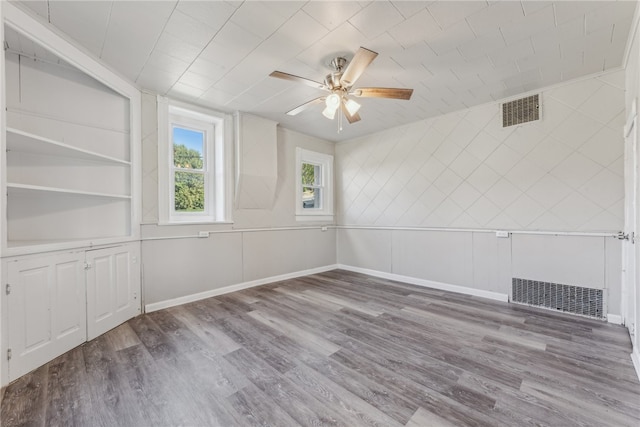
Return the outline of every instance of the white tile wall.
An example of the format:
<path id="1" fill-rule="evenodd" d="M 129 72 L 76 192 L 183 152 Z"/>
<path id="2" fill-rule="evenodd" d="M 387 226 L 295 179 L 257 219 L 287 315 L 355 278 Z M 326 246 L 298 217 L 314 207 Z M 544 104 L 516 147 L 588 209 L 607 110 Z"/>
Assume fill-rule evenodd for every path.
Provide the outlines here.
<path id="1" fill-rule="evenodd" d="M 623 143 L 621 120 L 624 116 L 624 72 L 618 71 L 541 91 L 542 117 L 540 121 L 503 129 L 501 125 L 500 105 L 495 103 L 437 117 L 340 143 L 336 145 L 338 218 L 339 224 L 358 225 L 447 227 L 536 230 L 590 231 L 616 231 L 622 229 L 623 171 L 622 167 Z"/>

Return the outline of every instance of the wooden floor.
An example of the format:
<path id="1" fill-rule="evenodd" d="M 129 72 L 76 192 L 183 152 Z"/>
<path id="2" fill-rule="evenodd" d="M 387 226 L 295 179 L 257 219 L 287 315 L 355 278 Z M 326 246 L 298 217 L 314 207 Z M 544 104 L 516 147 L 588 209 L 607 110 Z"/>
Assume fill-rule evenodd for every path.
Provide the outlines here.
<path id="1" fill-rule="evenodd" d="M 1 407 L 1 425 L 56 426 L 348 426 L 462 426 L 467 425 L 640 426 L 640 385 L 629 358 L 630 344 L 626 329 L 606 323 L 418 287 L 338 270 L 238 292 L 140 316 L 104 335 L 69 352 L 8 386 Z"/>

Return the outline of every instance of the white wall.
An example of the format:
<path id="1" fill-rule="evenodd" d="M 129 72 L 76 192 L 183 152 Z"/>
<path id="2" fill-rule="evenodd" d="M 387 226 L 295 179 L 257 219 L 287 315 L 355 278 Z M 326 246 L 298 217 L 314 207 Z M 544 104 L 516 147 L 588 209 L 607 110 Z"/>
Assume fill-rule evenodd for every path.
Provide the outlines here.
<path id="1" fill-rule="evenodd" d="M 338 221 L 338 263 L 345 265 L 462 287 L 469 292 L 492 292 L 505 296 L 510 293 L 512 277 L 608 289 L 608 314 L 620 315 L 621 244 L 611 237 L 603 237 L 623 229 L 624 184 L 623 180 L 624 70 L 571 82 L 541 91 L 542 117 L 540 121 L 502 129 L 499 103 L 484 105 L 403 126 L 341 143 L 336 146 Z M 551 232 L 539 235 L 512 234 L 510 238 L 498 238 L 491 230 L 508 230 L 516 232 Z"/>
<path id="2" fill-rule="evenodd" d="M 499 103 L 485 105 L 392 129 L 338 144 L 336 149 L 339 224 L 372 225 L 574 231 L 616 231 L 621 229 L 623 218 L 623 142 L 621 130 L 625 120 L 624 105 L 624 72 L 620 71 L 571 83 L 541 92 L 542 121 L 502 129 Z"/>
<path id="3" fill-rule="evenodd" d="M 158 226 L 157 120 L 155 95 L 145 94 L 143 100 L 142 208 L 143 212 L 142 242 L 143 280 L 145 304 L 157 306 L 165 302 L 218 290 L 222 288 L 334 265 L 336 261 L 336 230 L 321 231 L 317 223 L 297 223 L 295 217 L 295 148 L 299 147 L 333 155 L 335 144 L 282 128 L 277 132 L 277 155 L 278 175 L 274 205 L 271 209 L 233 209 L 232 218 L 234 224 L 214 225 L 180 225 Z M 209 238 L 195 238 L 199 231 L 211 231 Z"/>
<path id="4" fill-rule="evenodd" d="M 640 12 L 636 6 L 634 21 L 634 31 L 629 51 L 628 60 L 625 70 L 626 95 L 625 100 L 626 111 L 630 115 L 632 103 L 640 101 L 640 35 L 638 32 L 638 23 L 640 20 Z M 632 357 L 639 379 L 640 377 L 640 334 L 637 327 L 640 323 L 640 281 L 637 274 L 634 282 L 635 288 L 630 290 L 628 297 L 635 299 L 635 313 L 634 313 L 636 329 L 635 333 L 631 335 L 633 347 Z M 640 253 L 636 248 L 636 273 L 639 273 L 638 267 L 640 266 Z M 637 140 L 640 141 L 640 131 L 636 125 L 635 131 Z M 627 183 L 627 185 L 633 185 L 632 181 Z M 638 223 L 635 228 L 638 229 Z"/>

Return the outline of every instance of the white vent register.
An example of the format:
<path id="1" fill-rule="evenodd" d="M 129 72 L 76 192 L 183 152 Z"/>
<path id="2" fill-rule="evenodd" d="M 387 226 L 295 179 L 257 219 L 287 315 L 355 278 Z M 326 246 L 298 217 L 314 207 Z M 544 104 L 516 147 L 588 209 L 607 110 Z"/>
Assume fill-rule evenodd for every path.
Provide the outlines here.
<path id="1" fill-rule="evenodd" d="M 540 119 L 540 111 L 539 94 L 534 95 L 507 102 L 502 104 L 502 108 L 503 128 L 538 120 Z"/>
<path id="2" fill-rule="evenodd" d="M 599 319 L 604 319 L 604 293 L 602 289 L 595 289 L 584 287 L 517 278 L 512 278 L 512 302 L 533 306 Z"/>

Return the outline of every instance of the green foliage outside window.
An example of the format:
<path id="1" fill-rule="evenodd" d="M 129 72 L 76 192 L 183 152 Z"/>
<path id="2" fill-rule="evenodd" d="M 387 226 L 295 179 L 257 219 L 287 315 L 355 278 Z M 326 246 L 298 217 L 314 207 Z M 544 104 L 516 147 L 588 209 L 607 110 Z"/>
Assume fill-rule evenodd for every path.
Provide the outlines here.
<path id="1" fill-rule="evenodd" d="M 308 209 L 319 208 L 318 204 L 319 202 L 319 195 L 320 189 L 306 186 L 314 186 L 318 184 L 320 171 L 320 167 L 316 165 L 308 163 L 302 163 L 302 170 L 301 170 L 303 190 L 302 200 L 304 209 Z"/>
<path id="2" fill-rule="evenodd" d="M 176 167 L 188 169 L 202 169 L 203 163 L 202 154 L 198 151 L 193 149 L 189 149 L 183 144 L 174 144 L 174 164 Z"/>
<path id="3" fill-rule="evenodd" d="M 200 173 L 181 171 L 175 171 L 175 210 L 186 212 L 203 212 L 205 200 L 204 175 Z M 189 149 L 184 145 L 174 145 L 174 163 L 176 167 L 199 170 L 203 168 L 203 160 L 201 155 L 197 150 Z"/>
<path id="4" fill-rule="evenodd" d="M 307 163 L 303 163 L 302 166 L 302 184 L 305 185 L 312 185 L 316 184 L 315 172 L 316 166 L 312 164 Z"/>

